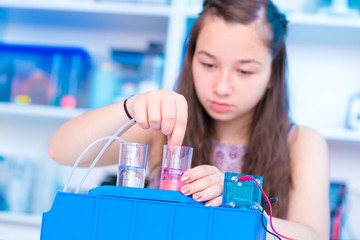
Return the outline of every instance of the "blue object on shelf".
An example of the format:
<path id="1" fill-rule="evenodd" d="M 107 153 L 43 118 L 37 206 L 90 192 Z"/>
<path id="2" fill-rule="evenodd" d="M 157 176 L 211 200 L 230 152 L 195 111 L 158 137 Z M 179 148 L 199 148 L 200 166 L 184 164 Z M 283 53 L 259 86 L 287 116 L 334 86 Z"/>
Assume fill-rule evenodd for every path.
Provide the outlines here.
<path id="1" fill-rule="evenodd" d="M 360 130 L 360 93 L 356 94 L 355 94 L 350 97 L 348 105 L 346 121 L 346 127 L 349 129 L 356 130 Z"/>
<path id="2" fill-rule="evenodd" d="M 111 60 L 98 63 L 94 68 L 91 81 L 91 91 L 90 108 L 97 108 L 121 101 L 133 95 L 149 91 L 161 89 L 162 83 L 162 79 L 164 60 L 162 45 L 151 43 L 150 42 L 148 50 L 144 51 L 112 50 L 111 55 Z"/>
<path id="3" fill-rule="evenodd" d="M 346 215 L 346 211 L 345 213 L 346 207 L 347 187 L 345 183 L 341 182 L 331 182 L 329 191 L 330 209 L 331 224 L 330 225 L 330 239 L 335 240 L 341 239 L 341 234 L 343 229 L 343 225 L 345 221 Z"/>
<path id="4" fill-rule="evenodd" d="M 14 73 L 13 65 L 8 59 L 4 59 L 4 56 L 1 56 L 1 53 L 0 55 L 0 101 L 6 102 L 10 101 L 11 95 L 11 81 L 13 77 Z"/>
<path id="5" fill-rule="evenodd" d="M 239 181 L 239 176 L 249 176 L 253 178 L 258 181 L 259 185 L 262 187 L 263 182 L 263 178 L 260 176 L 242 174 L 226 172 L 224 179 L 224 186 L 223 195 L 222 206 L 227 207 L 237 208 L 251 210 L 257 210 L 258 208 L 255 203 L 261 204 L 261 200 L 262 192 L 254 181 Z"/>
<path id="6" fill-rule="evenodd" d="M 88 103 L 89 73 L 91 66 L 91 62 L 89 54 L 83 49 L 74 47 L 48 46 L 32 45 L 9 44 L 0 43 L 0 101 L 12 101 L 24 103 L 29 103 L 62 106 L 66 107 L 70 103 L 72 108 L 74 104 L 79 107 L 87 107 Z"/>
<path id="7" fill-rule="evenodd" d="M 237 239 L 253 239 L 260 240 L 266 238 L 266 233 L 261 224 L 261 215 L 259 211 L 254 211 L 217 207 L 207 207 L 176 191 L 152 189 L 106 186 L 91 189 L 88 194 L 78 194 L 58 192 L 50 211 L 43 214 L 40 240 L 79 240 L 103 240 L 107 239 L 136 240 L 186 240 L 219 240 L 236 238 Z"/>

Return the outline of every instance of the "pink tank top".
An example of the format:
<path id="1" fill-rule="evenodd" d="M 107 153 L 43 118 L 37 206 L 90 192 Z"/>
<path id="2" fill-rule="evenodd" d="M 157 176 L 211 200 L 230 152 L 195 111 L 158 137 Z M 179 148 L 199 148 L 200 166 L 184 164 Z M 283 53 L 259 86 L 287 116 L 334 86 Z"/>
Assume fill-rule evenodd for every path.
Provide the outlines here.
<path id="1" fill-rule="evenodd" d="M 214 146 L 213 163 L 220 171 L 224 173 L 227 172 L 240 173 L 242 166 L 243 161 L 242 160 L 245 153 L 245 147 L 237 145 L 233 145 L 225 143 L 219 142 L 214 142 Z"/>
<path id="2" fill-rule="evenodd" d="M 246 147 L 239 145 L 233 145 L 225 143 L 215 141 L 214 144 L 214 148 L 213 163 L 220 171 L 224 173 L 227 172 L 237 173 L 241 173 L 242 166 L 243 162 L 243 157 L 245 153 L 246 149 Z M 296 125 L 292 125 L 288 134 L 288 140 L 289 140 L 293 133 L 296 127 Z"/>

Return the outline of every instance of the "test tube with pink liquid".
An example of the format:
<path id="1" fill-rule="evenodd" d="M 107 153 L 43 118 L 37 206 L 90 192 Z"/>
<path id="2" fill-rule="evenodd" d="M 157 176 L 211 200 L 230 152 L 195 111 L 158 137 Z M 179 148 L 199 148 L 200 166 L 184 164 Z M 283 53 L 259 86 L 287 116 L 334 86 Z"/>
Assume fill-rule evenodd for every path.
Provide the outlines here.
<path id="1" fill-rule="evenodd" d="M 180 191 L 180 188 L 186 184 L 180 180 L 182 176 L 191 166 L 191 162 L 192 158 L 193 148 L 184 146 L 164 145 L 163 150 L 162 168 L 161 175 L 160 189 L 167 190 Z"/>

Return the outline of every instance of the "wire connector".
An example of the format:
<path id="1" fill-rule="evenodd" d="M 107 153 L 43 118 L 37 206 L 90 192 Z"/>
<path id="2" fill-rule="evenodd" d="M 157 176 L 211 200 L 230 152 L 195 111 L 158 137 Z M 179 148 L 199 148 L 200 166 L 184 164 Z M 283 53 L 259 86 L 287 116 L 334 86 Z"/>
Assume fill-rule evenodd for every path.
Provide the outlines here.
<path id="1" fill-rule="evenodd" d="M 249 181 L 254 180 L 254 178 L 247 176 L 239 176 L 239 181 Z"/>

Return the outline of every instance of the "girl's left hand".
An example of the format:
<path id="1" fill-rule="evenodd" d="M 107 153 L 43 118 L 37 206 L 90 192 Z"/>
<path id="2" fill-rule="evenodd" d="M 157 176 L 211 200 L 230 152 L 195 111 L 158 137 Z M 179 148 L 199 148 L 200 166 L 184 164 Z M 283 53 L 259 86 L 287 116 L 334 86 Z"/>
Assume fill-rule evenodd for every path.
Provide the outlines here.
<path id="1" fill-rule="evenodd" d="M 224 174 L 218 169 L 214 166 L 206 165 L 202 165 L 193 168 L 186 171 L 182 177 L 182 181 L 186 183 L 180 190 L 185 196 L 192 195 L 193 199 L 199 202 L 206 202 L 204 206 L 220 206 L 222 202 L 222 197 L 224 178 Z"/>

